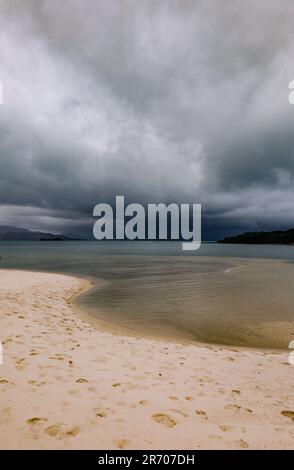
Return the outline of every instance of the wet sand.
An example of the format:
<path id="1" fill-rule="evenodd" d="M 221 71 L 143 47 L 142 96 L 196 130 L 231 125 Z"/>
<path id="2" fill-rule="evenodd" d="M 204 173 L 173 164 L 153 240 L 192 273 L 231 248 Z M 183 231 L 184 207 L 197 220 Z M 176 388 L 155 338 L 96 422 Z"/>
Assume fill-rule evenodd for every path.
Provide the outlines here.
<path id="1" fill-rule="evenodd" d="M 20 271 L 0 270 L 0 311 L 1 321 L 0 340 L 3 346 L 3 363 L 0 367 L 0 449 L 271 449 L 294 449 L 294 411 L 293 368 L 288 361 L 288 352 L 271 352 L 212 346 L 198 346 L 113 335 L 93 327 L 72 308 L 72 297 L 90 287 L 86 281 L 70 276 Z"/>

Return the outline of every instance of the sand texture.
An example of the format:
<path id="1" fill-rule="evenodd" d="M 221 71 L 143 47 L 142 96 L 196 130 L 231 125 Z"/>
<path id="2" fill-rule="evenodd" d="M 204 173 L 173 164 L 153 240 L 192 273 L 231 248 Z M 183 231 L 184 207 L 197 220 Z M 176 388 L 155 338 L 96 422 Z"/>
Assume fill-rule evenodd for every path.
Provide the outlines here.
<path id="1" fill-rule="evenodd" d="M 79 316 L 72 307 L 72 296 L 87 287 L 87 282 L 73 277 L 55 274 L 0 270 L 0 340 L 3 346 L 3 363 L 0 367 L 0 449 L 270 449 L 294 449 L 294 366 L 289 365 L 287 353 L 257 351 L 241 349 L 185 345 L 114 335 L 95 328 Z"/>

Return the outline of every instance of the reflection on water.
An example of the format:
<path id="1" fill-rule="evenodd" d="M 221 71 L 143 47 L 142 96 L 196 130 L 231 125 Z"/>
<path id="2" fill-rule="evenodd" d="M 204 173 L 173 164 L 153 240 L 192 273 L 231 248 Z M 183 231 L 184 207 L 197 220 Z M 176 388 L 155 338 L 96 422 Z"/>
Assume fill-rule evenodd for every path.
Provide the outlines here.
<path id="1" fill-rule="evenodd" d="M 287 348 L 289 341 L 294 338 L 294 317 L 293 313 L 294 295 L 294 264 L 277 259 L 294 260 L 294 247 L 206 245 L 199 252 L 183 254 L 178 243 L 92 243 L 37 242 L 33 243 L 0 243 L 1 266 L 71 273 L 90 278 L 95 288 L 77 300 L 78 305 L 112 329 L 122 328 L 135 334 L 184 340 L 246 346 Z"/>
<path id="2" fill-rule="evenodd" d="M 79 299 L 78 304 L 103 321 L 131 330 L 135 333 L 143 333 L 148 336 L 169 337 L 176 339 L 258 347 L 282 347 L 286 348 L 291 338 L 291 326 L 294 333 L 294 321 L 292 307 L 294 303 L 294 266 L 278 261 L 244 261 L 240 260 L 230 261 L 201 258 L 171 258 L 151 257 L 144 260 L 138 258 L 113 268 L 113 278 L 100 284 L 95 290 Z M 108 260 L 111 265 L 115 260 Z"/>

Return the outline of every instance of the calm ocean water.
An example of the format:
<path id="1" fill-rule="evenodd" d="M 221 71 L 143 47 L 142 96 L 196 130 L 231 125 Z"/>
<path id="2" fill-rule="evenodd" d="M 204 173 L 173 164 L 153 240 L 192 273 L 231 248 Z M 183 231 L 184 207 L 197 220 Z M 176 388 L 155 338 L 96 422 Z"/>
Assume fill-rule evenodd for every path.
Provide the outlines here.
<path id="1" fill-rule="evenodd" d="M 112 331 L 123 329 L 127 332 L 146 336 L 179 340 L 259 347 L 287 348 L 289 341 L 294 338 L 294 246 L 259 246 L 203 244 L 200 250 L 195 252 L 183 252 L 179 242 L 0 242 L 1 267 L 67 273 L 86 277 L 92 281 L 94 289 L 77 300 L 78 305 Z"/>

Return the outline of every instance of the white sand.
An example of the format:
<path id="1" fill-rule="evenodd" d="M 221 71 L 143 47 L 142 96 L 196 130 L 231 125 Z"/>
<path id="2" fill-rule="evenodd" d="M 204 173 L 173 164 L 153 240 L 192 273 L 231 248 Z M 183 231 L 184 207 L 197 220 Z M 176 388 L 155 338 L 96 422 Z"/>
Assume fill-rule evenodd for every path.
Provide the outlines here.
<path id="1" fill-rule="evenodd" d="M 75 294 L 87 286 L 86 282 L 69 276 L 27 272 L 0 270 L 0 307 L 1 325 L 0 338 L 4 351 L 4 364 L 0 366 L 0 449 L 185 449 L 294 448 L 294 390 L 293 386 L 294 366 L 288 365 L 288 354 L 213 347 L 189 346 L 114 335 L 97 330 L 80 318 L 72 309 L 70 299 Z"/>

